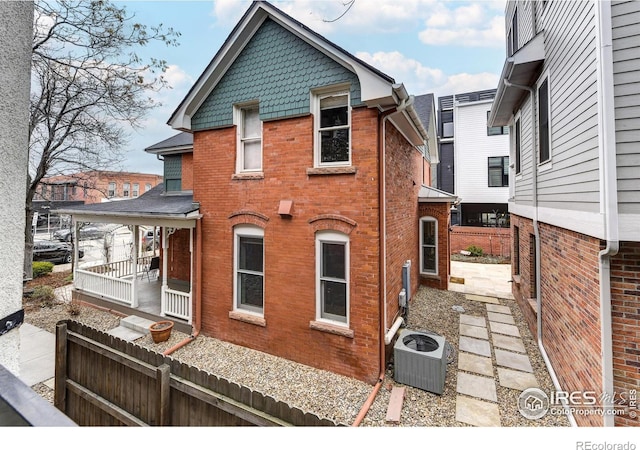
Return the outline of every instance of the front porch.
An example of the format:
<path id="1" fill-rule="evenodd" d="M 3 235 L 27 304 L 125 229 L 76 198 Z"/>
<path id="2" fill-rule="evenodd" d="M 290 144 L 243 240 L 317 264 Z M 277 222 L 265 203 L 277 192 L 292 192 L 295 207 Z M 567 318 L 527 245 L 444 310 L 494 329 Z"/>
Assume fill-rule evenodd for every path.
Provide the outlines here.
<path id="1" fill-rule="evenodd" d="M 191 286 L 187 283 L 158 276 L 158 269 L 150 269 L 154 256 L 145 256 L 138 258 L 135 270 L 131 260 L 125 260 L 89 267 L 76 269 L 74 280 L 74 287 L 76 291 L 92 296 L 118 303 L 129 308 L 158 316 L 169 316 L 190 322 L 191 314 Z M 133 276 L 134 269 L 137 274 Z"/>
<path id="2" fill-rule="evenodd" d="M 133 308 L 132 303 L 115 298 L 113 290 L 108 296 L 110 287 L 118 284 L 118 282 L 106 281 L 103 273 L 96 277 L 96 271 L 101 270 L 94 267 L 89 270 L 81 269 L 76 272 L 78 279 L 83 281 L 74 284 L 73 298 L 106 309 L 114 311 L 128 316 L 133 315 L 156 321 L 167 318 L 174 321 L 176 330 L 189 334 L 192 332 L 190 317 L 191 294 L 189 290 L 189 285 L 176 280 L 167 280 L 167 285 L 163 291 L 163 278 L 151 275 L 148 280 L 145 271 L 139 274 L 135 286 L 137 302 L 137 306 Z M 133 286 L 133 277 L 129 276 L 120 281 Z"/>
<path id="3" fill-rule="evenodd" d="M 87 261 L 87 250 L 82 265 L 79 260 L 79 245 L 74 246 L 74 283 L 73 298 L 128 315 L 142 316 L 150 320 L 171 319 L 178 325 L 184 325 L 184 331 L 190 333 L 193 320 L 194 281 L 196 277 L 195 242 L 194 232 L 199 215 L 197 203 L 193 203 L 192 194 L 188 193 L 165 195 L 163 186 L 159 185 L 136 199 L 83 205 L 58 212 L 72 216 L 73 227 L 73 242 L 78 242 L 83 224 L 109 224 L 118 226 L 92 246 L 92 257 Z"/>

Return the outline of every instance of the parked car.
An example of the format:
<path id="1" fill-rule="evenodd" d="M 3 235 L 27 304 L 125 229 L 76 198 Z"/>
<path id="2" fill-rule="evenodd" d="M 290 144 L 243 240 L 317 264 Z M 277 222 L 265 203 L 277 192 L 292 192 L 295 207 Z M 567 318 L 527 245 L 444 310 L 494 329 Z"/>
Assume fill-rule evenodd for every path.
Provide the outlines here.
<path id="1" fill-rule="evenodd" d="M 35 240 L 33 248 L 33 261 L 46 261 L 56 263 L 70 263 L 73 258 L 73 247 L 71 244 L 64 242 L 41 240 Z M 83 250 L 79 248 L 79 258 L 83 258 L 84 254 Z"/>
<path id="2" fill-rule="evenodd" d="M 80 240 L 93 239 L 97 239 L 103 237 L 105 233 L 105 231 L 97 227 L 91 226 L 85 226 L 80 229 Z M 73 232 L 69 229 L 62 229 L 57 231 L 53 235 L 54 239 L 61 241 L 67 242 L 71 242 L 73 238 Z"/>

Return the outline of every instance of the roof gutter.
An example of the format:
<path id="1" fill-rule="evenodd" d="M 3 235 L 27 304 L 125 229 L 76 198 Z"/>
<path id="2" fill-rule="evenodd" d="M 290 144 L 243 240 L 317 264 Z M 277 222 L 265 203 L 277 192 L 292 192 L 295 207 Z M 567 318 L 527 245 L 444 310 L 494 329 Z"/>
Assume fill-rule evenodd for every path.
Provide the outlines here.
<path id="1" fill-rule="evenodd" d="M 138 212 L 121 212 L 117 213 L 107 212 L 80 212 L 76 210 L 69 210 L 61 209 L 55 211 L 59 214 L 62 214 L 80 216 L 94 216 L 116 218 L 120 217 L 161 220 L 193 220 L 202 218 L 202 215 L 198 213 L 194 215 L 190 215 L 194 212 L 182 214 L 166 215 L 168 214 L 146 214 Z"/>
<path id="2" fill-rule="evenodd" d="M 395 84 L 392 87 L 393 96 L 397 101 L 398 105 L 393 113 L 406 113 L 411 123 L 423 141 L 422 146 L 429 137 L 428 132 L 418 115 L 414 105 L 415 97 L 409 94 L 403 83 Z"/>

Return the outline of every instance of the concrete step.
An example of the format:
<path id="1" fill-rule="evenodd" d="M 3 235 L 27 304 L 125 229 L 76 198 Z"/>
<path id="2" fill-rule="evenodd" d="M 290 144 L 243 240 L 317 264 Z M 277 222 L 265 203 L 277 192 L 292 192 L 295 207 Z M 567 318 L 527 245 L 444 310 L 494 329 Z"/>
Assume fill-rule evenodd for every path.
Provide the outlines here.
<path id="1" fill-rule="evenodd" d="M 119 338 L 123 340 L 130 341 L 134 341 L 139 338 L 144 336 L 145 334 L 125 326 L 119 326 L 113 329 L 112 329 L 107 332 L 108 334 Z"/>
<path id="2" fill-rule="evenodd" d="M 120 326 L 128 328 L 132 330 L 140 333 L 145 334 L 149 333 L 149 326 L 155 322 L 135 315 L 131 315 L 121 319 L 120 322 Z"/>

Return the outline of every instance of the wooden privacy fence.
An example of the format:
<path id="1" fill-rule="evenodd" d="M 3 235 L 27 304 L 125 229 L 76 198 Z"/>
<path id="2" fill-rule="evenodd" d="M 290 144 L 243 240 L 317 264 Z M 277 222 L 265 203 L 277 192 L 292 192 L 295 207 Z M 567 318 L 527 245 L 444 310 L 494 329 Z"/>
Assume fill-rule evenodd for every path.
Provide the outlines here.
<path id="1" fill-rule="evenodd" d="M 54 404 L 77 424 L 83 426 L 284 426 L 337 426 L 335 422 L 301 410 L 246 387 L 196 368 L 71 320 L 58 322 L 56 329 L 55 391 Z"/>

